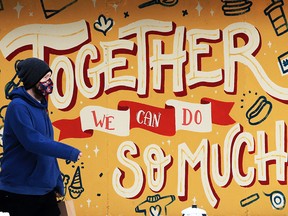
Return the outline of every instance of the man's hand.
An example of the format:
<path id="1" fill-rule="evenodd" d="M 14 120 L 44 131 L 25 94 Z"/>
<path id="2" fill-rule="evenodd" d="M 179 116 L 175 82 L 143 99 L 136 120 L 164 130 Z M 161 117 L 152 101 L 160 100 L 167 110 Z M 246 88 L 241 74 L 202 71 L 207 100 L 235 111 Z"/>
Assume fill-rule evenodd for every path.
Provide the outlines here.
<path id="1" fill-rule="evenodd" d="M 80 152 L 78 156 L 78 159 L 79 161 L 82 156 L 82 152 Z"/>

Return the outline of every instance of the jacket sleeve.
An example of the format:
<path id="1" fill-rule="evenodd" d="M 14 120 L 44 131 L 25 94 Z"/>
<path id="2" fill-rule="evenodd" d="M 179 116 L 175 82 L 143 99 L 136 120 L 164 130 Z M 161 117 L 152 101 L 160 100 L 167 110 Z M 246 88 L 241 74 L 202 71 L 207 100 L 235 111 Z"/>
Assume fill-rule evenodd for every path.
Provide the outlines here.
<path id="1" fill-rule="evenodd" d="M 73 147 L 63 143 L 55 141 L 52 139 L 41 134 L 33 125 L 29 111 L 27 107 L 23 104 L 12 104 L 8 108 L 6 113 L 5 124 L 8 123 L 20 144 L 28 151 L 33 153 L 38 154 L 69 160 L 73 161 L 77 161 L 80 151 Z"/>

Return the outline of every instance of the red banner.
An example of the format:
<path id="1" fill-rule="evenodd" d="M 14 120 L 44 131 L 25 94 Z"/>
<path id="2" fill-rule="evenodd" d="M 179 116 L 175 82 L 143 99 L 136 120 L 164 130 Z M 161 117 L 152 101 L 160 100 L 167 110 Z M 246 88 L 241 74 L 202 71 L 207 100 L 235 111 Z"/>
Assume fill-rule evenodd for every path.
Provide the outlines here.
<path id="1" fill-rule="evenodd" d="M 130 101 L 120 101 L 118 105 L 118 110 L 122 112 L 115 111 L 109 118 L 109 123 L 116 121 L 118 126 L 125 124 L 124 131 L 118 132 L 114 127 L 113 134 L 116 135 L 121 136 L 129 134 L 129 131 L 134 128 L 139 128 L 153 132 L 161 135 L 172 136 L 177 132 L 176 124 L 184 126 L 183 118 L 176 119 L 175 109 L 177 109 L 180 113 L 192 107 L 197 107 L 197 111 L 201 112 L 201 105 L 209 105 L 209 117 L 211 114 L 211 118 L 207 118 L 204 120 L 211 119 L 213 124 L 224 125 L 229 125 L 235 123 L 235 121 L 229 114 L 234 104 L 233 102 L 224 102 L 215 100 L 208 98 L 203 98 L 200 105 L 186 102 L 174 101 L 174 105 L 166 105 L 165 108 L 161 108 Z M 91 108 L 79 117 L 70 120 L 64 119 L 53 122 L 53 125 L 60 130 L 59 140 L 70 138 L 87 138 L 93 136 L 93 130 L 100 130 L 108 133 L 112 133 L 111 130 L 107 130 L 102 126 L 106 124 L 98 124 L 94 122 L 88 122 L 89 123 L 85 130 L 82 129 L 81 120 L 81 117 L 86 119 L 82 124 L 96 119 L 103 119 L 100 113 L 107 113 L 108 109 L 101 107 L 96 107 L 92 107 L 94 118 L 90 118 L 91 114 Z M 188 127 L 181 127 L 178 130 L 183 130 L 196 131 L 198 125 L 194 123 L 194 126 Z M 211 124 L 211 122 L 202 122 L 202 127 Z M 123 110 L 127 114 L 126 119 L 121 118 L 123 114 Z M 207 115 L 203 108 L 202 115 Z"/>

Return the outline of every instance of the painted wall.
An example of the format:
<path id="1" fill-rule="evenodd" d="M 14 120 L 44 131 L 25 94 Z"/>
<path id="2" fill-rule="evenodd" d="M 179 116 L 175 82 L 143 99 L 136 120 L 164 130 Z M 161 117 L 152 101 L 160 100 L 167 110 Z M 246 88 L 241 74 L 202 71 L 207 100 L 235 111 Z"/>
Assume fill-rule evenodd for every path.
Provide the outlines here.
<path id="1" fill-rule="evenodd" d="M 43 59 L 48 62 L 53 71 L 54 91 L 49 100 L 49 113 L 55 129 L 55 139 L 79 148 L 83 153 L 82 159 L 76 163 L 69 161 L 60 161 L 66 188 L 66 200 L 74 199 L 77 215 L 151 215 L 181 215 L 181 211 L 195 203 L 209 215 L 286 215 L 287 179 L 287 111 L 288 91 L 287 76 L 288 68 L 287 23 L 288 7 L 285 1 L 185 0 L 96 0 L 36 0 L 0 0 L 0 52 L 0 68 L 1 136 L 3 131 L 7 101 L 4 92 L 5 86 L 15 74 L 14 65 L 16 60 L 33 56 Z"/>

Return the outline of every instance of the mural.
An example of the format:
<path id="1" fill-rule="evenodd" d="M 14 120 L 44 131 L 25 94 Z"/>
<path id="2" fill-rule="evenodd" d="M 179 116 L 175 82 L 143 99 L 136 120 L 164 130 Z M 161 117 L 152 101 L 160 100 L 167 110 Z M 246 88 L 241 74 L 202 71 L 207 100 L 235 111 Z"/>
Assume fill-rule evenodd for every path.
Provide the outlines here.
<path id="1" fill-rule="evenodd" d="M 81 149 L 83 156 L 78 162 L 60 161 L 65 188 L 65 199 L 73 200 L 78 215 L 148 215 L 152 216 L 189 214 L 188 212 L 200 212 L 204 215 L 283 215 L 286 210 L 287 182 L 287 116 L 288 86 L 287 82 L 288 64 L 288 52 L 287 48 L 288 26 L 287 20 L 288 4 L 285 0 L 242 1 L 228 0 L 217 1 L 207 0 L 105 0 L 101 1 L 91 0 L 44 0 L 0 1 L 0 17 L 3 22 L 0 28 L 0 99 L 0 137 L 5 126 L 5 113 L 8 101 L 4 95 L 20 84 L 12 79 L 15 75 L 14 64 L 17 60 L 34 56 L 47 61 L 53 71 L 52 78 L 55 85 L 53 93 L 49 98 L 49 112 L 55 131 L 55 139 Z"/>

